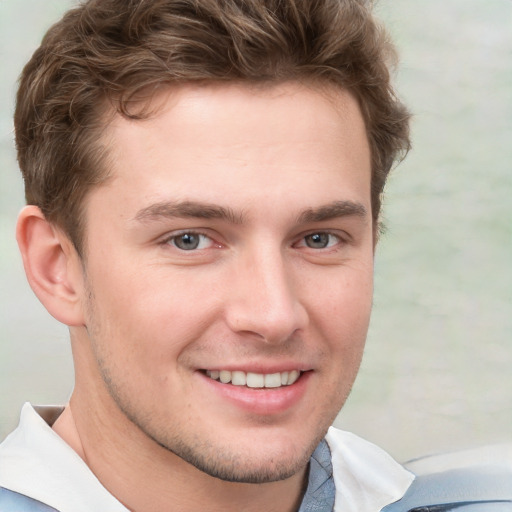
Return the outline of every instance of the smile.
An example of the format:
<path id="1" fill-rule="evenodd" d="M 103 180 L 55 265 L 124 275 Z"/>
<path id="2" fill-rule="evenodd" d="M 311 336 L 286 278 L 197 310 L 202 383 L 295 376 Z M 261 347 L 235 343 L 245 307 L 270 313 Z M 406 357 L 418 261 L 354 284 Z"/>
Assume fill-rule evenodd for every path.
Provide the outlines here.
<path id="1" fill-rule="evenodd" d="M 216 370 L 207 370 L 206 375 L 212 379 L 219 381 L 224 384 L 231 384 L 235 386 L 246 386 L 250 388 L 276 388 L 284 386 L 289 386 L 295 383 L 302 372 L 296 370 L 267 374 L 256 373 L 240 371 Z"/>

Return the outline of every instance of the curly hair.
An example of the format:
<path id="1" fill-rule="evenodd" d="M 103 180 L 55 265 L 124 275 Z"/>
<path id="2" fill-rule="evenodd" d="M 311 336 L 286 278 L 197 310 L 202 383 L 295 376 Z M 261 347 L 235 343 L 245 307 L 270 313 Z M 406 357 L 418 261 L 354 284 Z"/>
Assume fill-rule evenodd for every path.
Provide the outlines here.
<path id="1" fill-rule="evenodd" d="M 62 19 L 51 27 L 21 74 L 15 114 L 15 130 L 19 164 L 25 181 L 26 202 L 40 207 L 47 220 L 61 227 L 68 235 L 80 254 L 83 241 L 83 203 L 88 190 L 105 180 L 108 174 L 107 149 L 101 137 L 109 111 L 135 119 L 150 115 L 142 109 L 133 110 L 141 95 L 172 84 L 232 81 L 269 84 L 292 80 L 309 80 L 332 84 L 350 91 L 359 101 L 366 128 L 371 153 L 372 173 L 372 216 L 378 220 L 385 181 L 393 163 L 409 150 L 409 113 L 393 92 L 389 70 L 395 60 L 394 49 L 382 27 L 375 21 L 370 0 L 89 0 L 66 13 Z"/>

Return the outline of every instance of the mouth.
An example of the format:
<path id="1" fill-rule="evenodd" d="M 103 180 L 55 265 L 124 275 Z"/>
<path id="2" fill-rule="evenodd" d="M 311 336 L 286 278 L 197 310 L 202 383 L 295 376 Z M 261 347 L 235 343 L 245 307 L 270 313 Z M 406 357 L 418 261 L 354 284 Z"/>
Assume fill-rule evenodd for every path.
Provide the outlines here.
<path id="1" fill-rule="evenodd" d="M 302 372 L 298 370 L 287 371 L 268 374 L 239 371 L 217 370 L 205 370 L 205 375 L 212 379 L 220 382 L 224 384 L 230 384 L 234 386 L 242 386 L 250 388 L 277 388 L 289 386 L 295 383 L 300 377 Z"/>
<path id="2" fill-rule="evenodd" d="M 288 414 L 301 404 L 302 399 L 310 387 L 309 383 L 314 372 L 313 369 L 302 369 L 292 366 L 285 371 L 278 372 L 274 364 L 274 368 L 268 368 L 267 373 L 262 366 L 263 372 L 251 371 L 246 367 L 243 371 L 236 368 L 212 370 L 208 369 L 199 370 L 198 374 L 202 376 L 202 381 L 207 385 L 204 389 L 208 389 L 212 394 L 208 394 L 208 399 L 215 403 L 220 399 L 223 405 L 227 402 L 234 406 L 237 414 L 241 412 L 250 414 L 251 419 L 258 417 L 279 417 L 283 414 Z"/>

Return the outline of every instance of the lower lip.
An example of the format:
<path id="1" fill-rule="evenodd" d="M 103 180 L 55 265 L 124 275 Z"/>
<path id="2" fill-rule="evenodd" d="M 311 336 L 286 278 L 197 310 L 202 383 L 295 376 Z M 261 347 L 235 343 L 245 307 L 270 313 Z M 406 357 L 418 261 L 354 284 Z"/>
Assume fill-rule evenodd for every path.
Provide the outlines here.
<path id="1" fill-rule="evenodd" d="M 299 378 L 294 384 L 277 388 L 249 388 L 245 386 L 237 386 L 230 384 L 224 384 L 208 377 L 199 371 L 198 374 L 213 391 L 223 399 L 229 401 L 238 408 L 250 413 L 265 416 L 274 415 L 287 412 L 300 402 L 306 391 L 308 382 L 311 376 L 312 372 L 308 371 L 301 374 Z"/>

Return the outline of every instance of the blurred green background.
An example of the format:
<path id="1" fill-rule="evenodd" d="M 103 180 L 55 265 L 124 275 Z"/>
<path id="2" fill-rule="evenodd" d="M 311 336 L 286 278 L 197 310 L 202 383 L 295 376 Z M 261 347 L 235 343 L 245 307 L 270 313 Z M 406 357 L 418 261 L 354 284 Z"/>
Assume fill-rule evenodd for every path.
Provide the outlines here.
<path id="1" fill-rule="evenodd" d="M 349 401 L 335 423 L 381 445 L 402 460 L 429 453 L 512 440 L 512 0 L 380 0 L 376 8 L 398 45 L 401 62 L 396 78 L 397 88 L 413 113 L 413 151 L 395 171 L 387 189 L 384 212 L 387 231 L 380 243 L 376 263 L 376 282 L 374 312 L 364 362 Z M 0 440 L 16 425 L 21 403 L 64 403 L 70 395 L 73 378 L 67 330 L 50 317 L 34 297 L 25 280 L 14 237 L 15 218 L 23 203 L 23 192 L 13 149 L 12 115 L 16 78 L 46 29 L 73 2 L 69 0 L 0 0 Z"/>

